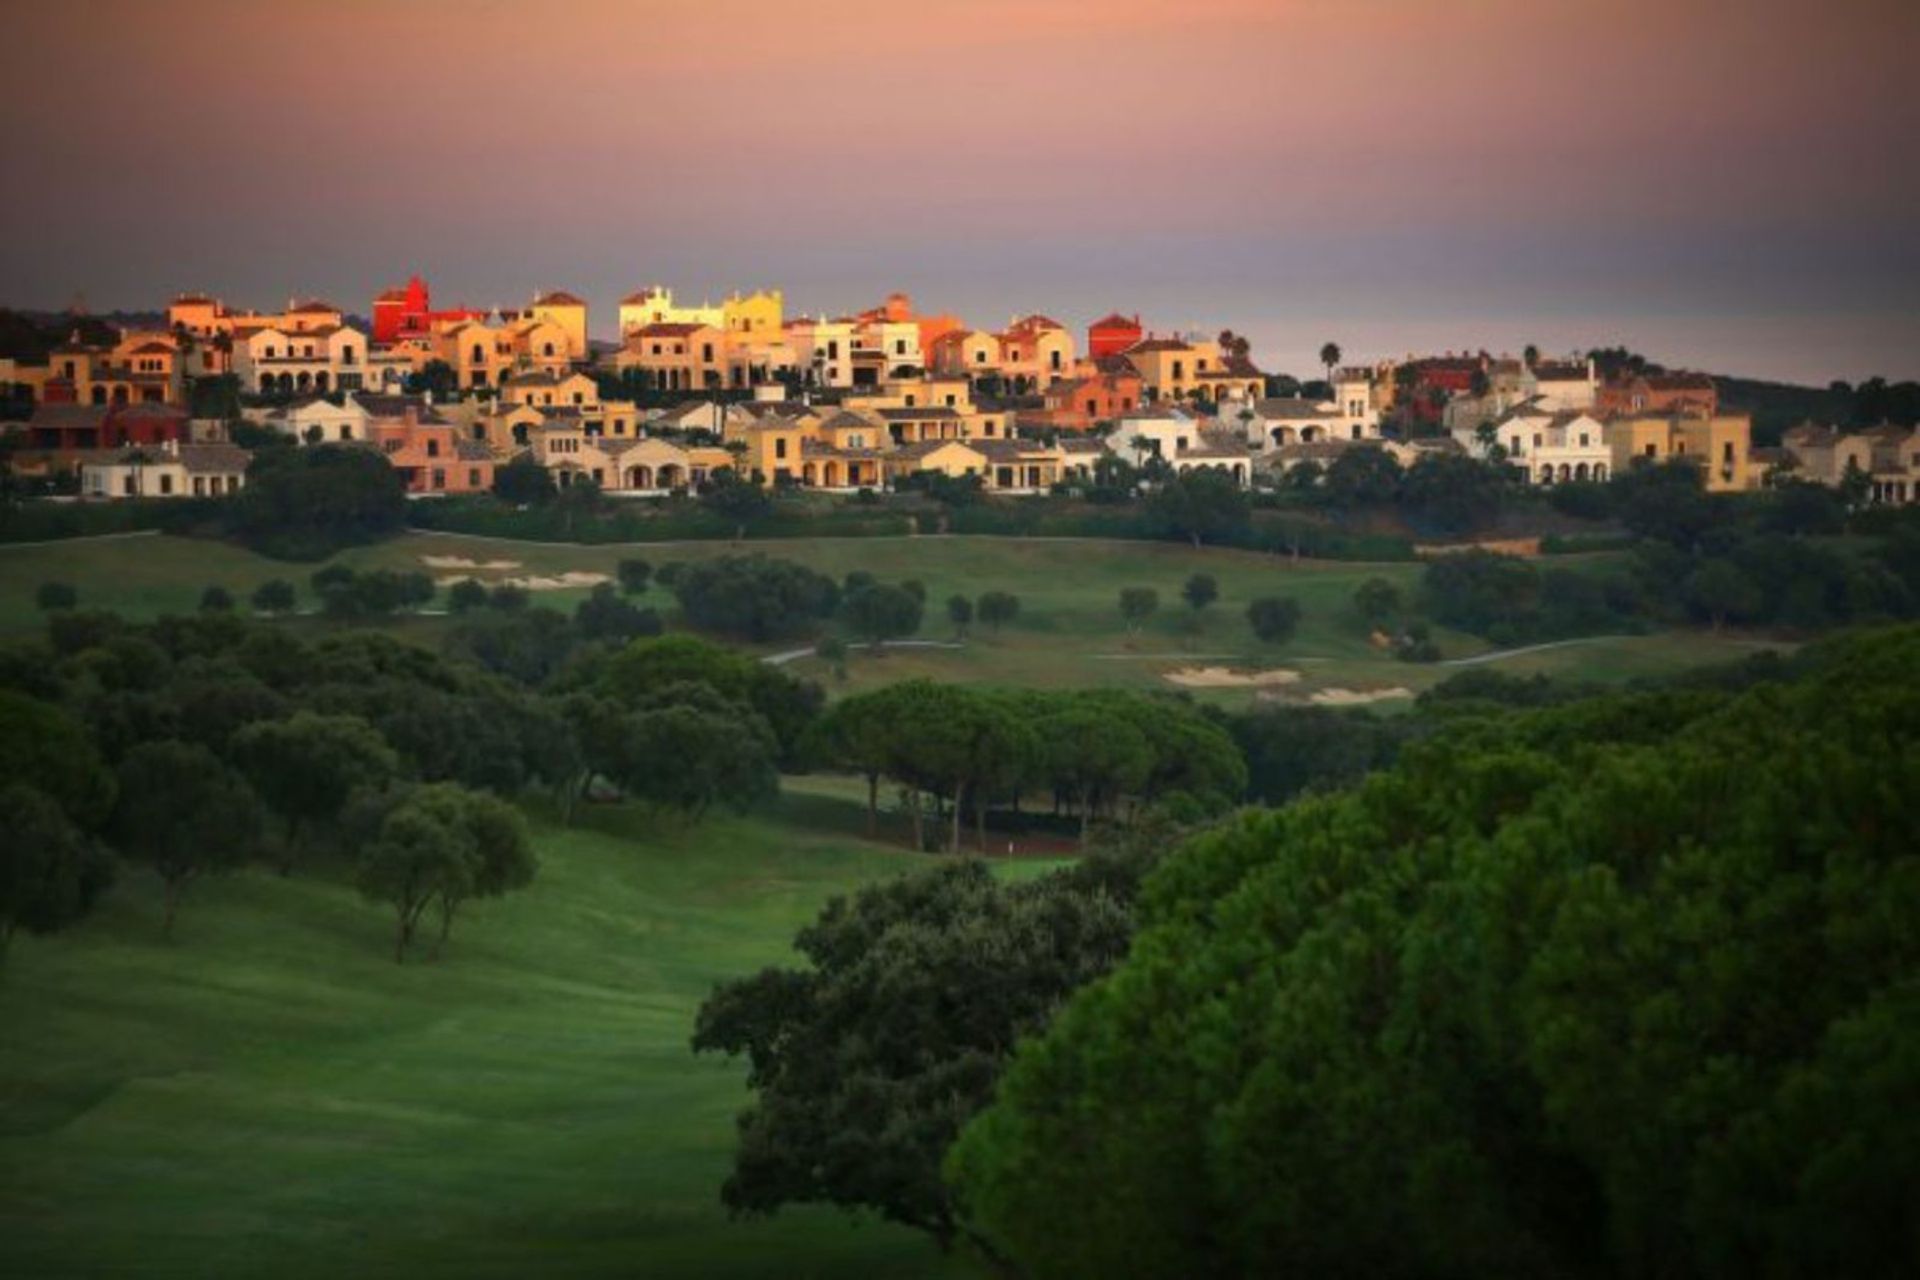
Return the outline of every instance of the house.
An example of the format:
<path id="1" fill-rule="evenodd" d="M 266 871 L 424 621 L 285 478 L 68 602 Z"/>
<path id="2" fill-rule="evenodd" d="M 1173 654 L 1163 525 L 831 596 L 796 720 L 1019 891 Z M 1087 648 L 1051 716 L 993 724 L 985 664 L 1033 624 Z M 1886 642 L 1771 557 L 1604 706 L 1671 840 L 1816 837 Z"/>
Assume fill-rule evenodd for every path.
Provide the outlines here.
<path id="1" fill-rule="evenodd" d="M 524 322 L 539 322 L 551 326 L 564 342 L 564 358 L 573 362 L 584 362 L 588 355 L 588 308 L 585 301 L 569 292 L 556 290 L 536 294 L 530 306 L 515 319 Z M 551 359 L 554 353 L 550 351 L 547 356 Z"/>
<path id="2" fill-rule="evenodd" d="M 663 322 L 643 326 L 628 333 L 614 366 L 623 374 L 637 370 L 645 387 L 658 390 L 718 390 L 725 384 L 727 368 L 726 335 L 720 328 L 705 324 Z"/>
<path id="3" fill-rule="evenodd" d="M 1484 458 L 1497 455 L 1531 484 L 1544 485 L 1574 481 L 1605 481 L 1614 467 L 1613 448 L 1606 424 L 1586 411 L 1566 409 L 1551 410 L 1538 400 L 1530 400 L 1482 429 L 1455 430 L 1451 436 L 1468 452 Z"/>
<path id="4" fill-rule="evenodd" d="M 995 337 L 999 348 L 998 372 L 1015 394 L 1041 391 L 1054 381 L 1071 375 L 1074 364 L 1074 347 L 1070 332 L 1056 321 L 1043 315 L 1035 314 L 1017 318 Z"/>
<path id="5" fill-rule="evenodd" d="M 1520 399 L 1536 401 L 1547 412 L 1590 411 L 1596 409 L 1599 388 L 1594 360 L 1587 359 L 1566 361 L 1535 361 L 1522 376 L 1519 391 Z"/>
<path id="6" fill-rule="evenodd" d="M 351 327 L 339 324 L 298 328 L 241 324 L 232 329 L 232 368 L 243 388 L 265 394 L 324 395 L 336 390 L 378 389 L 367 385 L 368 347 L 366 335 Z"/>
<path id="7" fill-rule="evenodd" d="M 1920 501 L 1920 430 L 1889 425 L 1850 432 L 1809 423 L 1791 429 L 1783 434 L 1782 447 L 1790 461 L 1789 472 L 1798 477 L 1835 487 L 1856 480 L 1863 485 L 1866 500 L 1877 505 L 1904 505 Z"/>
<path id="8" fill-rule="evenodd" d="M 427 339 L 437 327 L 467 321 L 483 320 L 486 313 L 466 308 L 455 308 L 435 311 L 432 307 L 430 289 L 426 281 L 418 275 L 412 275 L 405 286 L 384 290 L 373 300 L 371 341 L 378 346 L 388 346 L 407 339 Z"/>
<path id="9" fill-rule="evenodd" d="M 277 407 L 261 418 L 262 424 L 304 443 L 365 443 L 369 438 L 370 415 L 355 396 L 347 395 L 338 405 L 323 397 L 309 396 Z"/>
<path id="10" fill-rule="evenodd" d="M 1137 374 L 1149 399 L 1180 400 L 1198 397 L 1216 400 L 1225 397 L 1248 398 L 1262 394 L 1265 378 L 1243 358 L 1225 361 L 1216 340 L 1199 337 L 1149 337 L 1119 354 Z"/>
<path id="11" fill-rule="evenodd" d="M 598 386 L 592 378 L 577 372 L 557 373 L 552 371 L 529 370 L 508 376 L 501 389 L 501 400 L 510 405 L 527 405 L 540 408 L 550 408 L 557 405 L 578 407 L 597 406 L 599 402 Z"/>
<path id="12" fill-rule="evenodd" d="M 1298 443 L 1310 443 L 1336 439 L 1354 441 L 1379 438 L 1379 415 L 1372 398 L 1370 381 L 1363 370 L 1342 370 L 1336 376 L 1332 399 L 1312 400 L 1299 397 L 1228 397 L 1218 402 L 1217 416 L 1224 426 L 1241 428 L 1246 446 L 1256 451 Z"/>
<path id="13" fill-rule="evenodd" d="M 1138 314 L 1127 316 L 1115 312 L 1093 322 L 1088 326 L 1088 354 L 1090 359 L 1097 360 L 1103 357 L 1120 354 L 1141 342 L 1145 335 Z"/>
<path id="14" fill-rule="evenodd" d="M 675 302 L 672 289 L 662 285 L 654 285 L 623 297 L 618 305 L 618 329 L 622 340 L 635 331 L 655 324 L 684 324 L 710 327 L 724 332 L 728 331 L 728 320 L 725 308 L 707 303 L 697 306 L 681 306 Z"/>
<path id="15" fill-rule="evenodd" d="M 251 453 L 229 444 L 197 444 L 168 441 L 155 447 L 131 446 L 86 454 L 80 461 L 81 494 L 85 497 L 100 499 L 211 497 L 238 493 L 244 486 Z"/>
<path id="16" fill-rule="evenodd" d="M 1143 385 L 1139 376 L 1130 371 L 1120 373 L 1098 373 L 1056 381 L 1045 390 L 1043 410 L 1026 418 L 1034 425 L 1062 430 L 1084 431 L 1112 421 L 1136 409 L 1141 401 Z"/>
<path id="17" fill-rule="evenodd" d="M 191 435 L 188 412 L 180 406 L 148 403 L 103 405 L 56 403 L 37 404 L 25 425 L 26 447 L 62 455 L 85 450 L 111 450 L 129 446 L 150 448 L 187 441 Z"/>
<path id="18" fill-rule="evenodd" d="M 1000 365 L 1000 343 L 995 335 L 968 329 L 956 329 L 943 334 L 935 340 L 927 354 L 929 370 L 937 374 L 972 378 L 998 372 Z"/>
<path id="19" fill-rule="evenodd" d="M 966 327 L 952 314 L 922 315 L 916 313 L 910 295 L 897 291 L 889 294 L 880 306 L 859 312 L 854 318 L 857 325 L 879 322 L 913 323 L 918 331 L 918 346 L 923 355 L 921 364 L 924 368 L 935 341 L 942 336 Z"/>
<path id="20" fill-rule="evenodd" d="M 1662 372 L 1637 374 L 1609 381 L 1597 390 L 1593 407 L 1603 416 L 1622 414 L 1672 415 L 1681 414 L 1711 418 L 1719 412 L 1718 388 L 1713 379 L 1705 374 L 1686 372 Z"/>
<path id="21" fill-rule="evenodd" d="M 1144 467 L 1157 459 L 1179 473 L 1201 467 L 1212 467 L 1225 471 L 1244 487 L 1252 482 L 1253 457 L 1241 438 L 1231 431 L 1212 426 L 1194 414 L 1177 407 L 1164 407 L 1123 416 L 1105 441 L 1106 450 L 1137 467 Z"/>
<path id="22" fill-rule="evenodd" d="M 454 424 L 434 410 L 432 405 L 409 396 L 364 397 L 362 402 L 369 414 L 368 439 L 402 475 L 409 496 L 486 491 L 493 485 L 495 462 L 493 452 L 485 443 L 461 436 Z"/>
<path id="23" fill-rule="evenodd" d="M 1705 488 L 1710 492 L 1741 491 L 1757 487 L 1763 473 L 1751 460 L 1751 418 L 1746 415 L 1700 415 L 1688 413 L 1622 415 L 1605 421 L 1612 474 L 1619 474 L 1639 461 L 1688 460 L 1702 467 Z"/>

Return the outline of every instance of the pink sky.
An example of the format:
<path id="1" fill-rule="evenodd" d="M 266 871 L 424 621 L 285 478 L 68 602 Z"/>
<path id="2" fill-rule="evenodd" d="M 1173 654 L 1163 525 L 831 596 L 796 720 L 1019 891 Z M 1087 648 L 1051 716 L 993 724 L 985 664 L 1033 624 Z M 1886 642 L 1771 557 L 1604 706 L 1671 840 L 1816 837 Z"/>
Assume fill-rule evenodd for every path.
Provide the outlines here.
<path id="1" fill-rule="evenodd" d="M 66 0 L 17 8 L 4 241 L 0 303 L 59 306 L 81 290 L 94 307 L 151 305 L 188 286 L 263 305 L 311 291 L 364 311 L 373 290 L 421 269 L 448 303 L 516 300 L 543 286 L 587 295 L 605 332 L 620 294 L 658 279 L 694 295 L 779 283 L 799 309 L 844 311 L 897 286 L 985 325 L 1034 307 L 1076 324 L 1120 306 L 1162 327 L 1199 323 L 1249 332 L 1268 366 L 1305 371 L 1325 337 L 1360 357 L 1426 346 L 1629 343 L 1670 359 L 1801 378 L 1920 375 L 1920 169 L 1920 96 L 1902 77 L 1920 45 L 1920 5 L 1900 0 L 1452 0 L 977 1 L 908 7 L 855 0 L 257 2 L 253 0 Z"/>

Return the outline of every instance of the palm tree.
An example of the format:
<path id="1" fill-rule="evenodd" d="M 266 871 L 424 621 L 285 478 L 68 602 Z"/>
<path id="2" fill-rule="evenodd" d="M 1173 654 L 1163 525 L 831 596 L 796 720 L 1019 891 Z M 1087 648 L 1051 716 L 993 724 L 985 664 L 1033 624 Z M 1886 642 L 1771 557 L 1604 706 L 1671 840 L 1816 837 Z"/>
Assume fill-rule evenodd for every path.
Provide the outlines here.
<path id="1" fill-rule="evenodd" d="M 1341 361 L 1342 351 L 1338 344 L 1333 342 L 1327 342 L 1321 348 L 1319 354 L 1322 363 L 1325 368 L 1327 382 L 1331 387 L 1333 367 Z"/>
<path id="2" fill-rule="evenodd" d="M 1529 343 L 1523 348 L 1523 359 L 1527 368 L 1531 369 L 1538 363 L 1540 356 L 1539 348 L 1535 344 Z"/>

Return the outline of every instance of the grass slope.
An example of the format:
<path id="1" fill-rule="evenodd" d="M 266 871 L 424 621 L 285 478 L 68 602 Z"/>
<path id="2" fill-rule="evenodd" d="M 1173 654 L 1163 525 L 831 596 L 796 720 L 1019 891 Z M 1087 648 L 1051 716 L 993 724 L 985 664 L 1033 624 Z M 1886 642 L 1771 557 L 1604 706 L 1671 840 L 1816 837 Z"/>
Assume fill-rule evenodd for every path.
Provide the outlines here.
<path id="1" fill-rule="evenodd" d="M 160 940 L 158 892 L 147 872 L 128 868 L 100 913 L 64 937 L 16 940 L 0 991 L 0 1270 L 13 1276 L 148 1275 L 325 1277 L 390 1274 L 468 1276 L 918 1276 L 963 1273 L 916 1233 L 823 1210 L 789 1211 L 772 1220 L 728 1222 L 716 1196 L 731 1161 L 733 1115 L 746 1101 L 740 1066 L 688 1052 L 693 1012 L 714 981 L 782 961 L 793 933 L 830 895 L 921 864 L 910 856 L 761 821 L 717 821 L 689 832 L 636 831 L 637 817 L 614 809 L 587 815 L 588 829 L 540 829 L 541 877 L 529 891 L 473 911 L 438 964 L 392 964 L 388 914 L 326 878 L 251 872 L 193 887 L 173 944 Z"/>

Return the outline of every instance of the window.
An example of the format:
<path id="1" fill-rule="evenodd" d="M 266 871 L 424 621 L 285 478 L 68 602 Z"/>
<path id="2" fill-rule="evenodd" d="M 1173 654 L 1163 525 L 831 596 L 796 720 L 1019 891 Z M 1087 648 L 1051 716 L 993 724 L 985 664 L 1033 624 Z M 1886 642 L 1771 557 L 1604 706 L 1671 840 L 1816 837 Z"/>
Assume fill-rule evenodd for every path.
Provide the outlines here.
<path id="1" fill-rule="evenodd" d="M 433 438 L 429 438 L 426 442 L 426 453 L 429 458 L 436 458 L 440 456 L 439 441 Z"/>
<path id="2" fill-rule="evenodd" d="M 976 364 L 984 364 L 987 359 L 987 352 L 983 349 L 977 349 L 975 353 L 975 360 Z"/>
<path id="3" fill-rule="evenodd" d="M 473 468 L 468 471 L 467 483 L 469 488 L 477 488 L 481 487 L 480 473 L 477 468 Z"/>
<path id="4" fill-rule="evenodd" d="M 342 441 L 348 441 L 352 439 L 352 434 L 351 425 L 343 422 L 338 429 L 338 438 Z"/>
<path id="5" fill-rule="evenodd" d="M 173 491 L 173 479 L 171 475 L 163 473 L 159 478 L 159 492 L 164 496 L 170 496 Z"/>
<path id="6" fill-rule="evenodd" d="M 444 470 L 437 468 L 432 470 L 431 475 L 431 487 L 437 490 L 444 489 L 446 485 L 446 474 Z"/>
<path id="7" fill-rule="evenodd" d="M 784 438 L 776 438 L 775 443 L 775 455 L 776 459 L 785 459 L 788 455 L 788 441 Z"/>
<path id="8" fill-rule="evenodd" d="M 195 476 L 193 480 L 193 491 L 195 496 L 204 496 L 206 489 L 206 482 L 205 477 Z"/>

